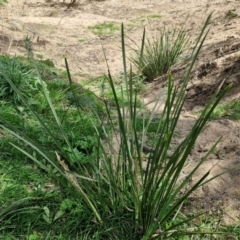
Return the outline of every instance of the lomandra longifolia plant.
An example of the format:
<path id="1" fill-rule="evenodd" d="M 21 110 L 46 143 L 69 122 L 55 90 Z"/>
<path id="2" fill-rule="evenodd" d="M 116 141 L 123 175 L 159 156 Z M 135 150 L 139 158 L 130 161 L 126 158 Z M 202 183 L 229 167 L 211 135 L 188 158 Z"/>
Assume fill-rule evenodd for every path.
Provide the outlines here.
<path id="1" fill-rule="evenodd" d="M 181 236 L 207 233 L 212 234 L 207 229 L 189 228 L 185 226 L 191 226 L 191 219 L 183 218 L 180 213 L 182 204 L 194 191 L 212 179 L 207 179 L 209 171 L 193 185 L 189 186 L 189 181 L 219 141 L 219 140 L 191 172 L 180 183 L 178 180 L 197 138 L 216 106 L 230 87 L 225 88 L 219 96 L 213 96 L 209 103 L 204 109 L 187 137 L 174 149 L 173 153 L 169 158 L 168 153 L 185 99 L 185 93 L 192 69 L 207 35 L 210 17 L 209 15 L 196 42 L 193 57 L 180 87 L 174 87 L 171 73 L 168 77 L 167 96 L 157 132 L 158 139 L 150 154 L 146 156 L 147 164 L 146 169 L 143 165 L 142 154 L 148 129 L 155 115 L 155 107 L 146 119 L 141 131 L 136 128 L 138 116 L 144 111 L 144 106 L 140 107 L 137 103 L 138 93 L 134 90 L 132 70 L 127 71 L 124 33 L 124 29 L 122 24 L 122 35 L 121 39 L 125 87 L 121 90 L 122 98 L 127 98 L 127 104 L 122 105 L 116 90 L 116 86 L 109 70 L 108 79 L 114 99 L 115 108 L 105 101 L 107 117 L 103 119 L 99 116 L 99 124 L 102 128 L 101 132 L 96 125 L 96 137 L 98 141 L 96 158 L 86 168 L 83 164 L 69 168 L 68 164 L 70 161 L 61 143 L 57 141 L 51 131 L 38 114 L 36 114 L 23 96 L 22 100 L 39 122 L 42 127 L 55 144 L 55 156 L 46 153 L 43 147 L 36 144 L 34 139 L 27 138 L 25 134 L 15 129 L 0 117 L 2 123 L 0 126 L 33 149 L 53 167 L 56 173 L 56 179 L 62 187 L 80 201 L 86 208 L 91 209 L 94 216 L 92 220 L 86 219 L 86 222 L 92 221 L 91 226 L 87 224 L 89 237 L 93 236 L 96 231 L 104 232 L 101 239 L 107 236 L 113 239 L 177 239 Z M 72 145 L 63 129 L 62 124 L 55 110 L 45 85 L 42 83 L 42 87 L 63 140 L 69 149 L 73 149 Z M 50 171 L 44 163 L 31 154 L 32 150 L 28 152 L 15 145 L 13 145 L 46 171 Z M 17 94 L 21 97 L 21 93 L 16 87 L 10 78 L 5 74 L 6 79 Z M 66 60 L 66 66 L 71 88 L 72 81 L 70 71 Z M 160 95 L 156 102 L 156 106 L 160 103 Z M 145 32 L 141 43 L 144 45 Z"/>
<path id="2" fill-rule="evenodd" d="M 156 145 L 151 154 L 148 155 L 146 170 L 143 166 L 142 152 L 146 138 L 147 130 L 155 114 L 154 109 L 145 124 L 140 134 L 136 129 L 136 120 L 143 109 L 138 109 L 137 104 L 137 94 L 134 90 L 132 72 L 128 73 L 126 65 L 126 58 L 123 26 L 122 29 L 122 47 L 123 63 L 125 76 L 126 92 L 122 92 L 122 95 L 126 94 L 128 99 L 128 106 L 121 106 L 117 96 L 114 82 L 110 72 L 108 76 L 110 85 L 114 96 L 117 112 L 117 128 L 109 112 L 109 121 L 116 138 L 119 143 L 119 148 L 115 149 L 110 140 L 107 148 L 112 150 L 110 158 L 105 146 L 102 146 L 102 156 L 100 161 L 104 174 L 104 178 L 108 180 L 109 194 L 112 204 L 111 209 L 116 209 L 116 206 L 120 206 L 130 213 L 135 224 L 134 227 L 135 235 L 140 234 L 142 239 L 161 239 L 174 238 L 182 235 L 191 234 L 197 234 L 196 228 L 193 232 L 187 232 L 186 228 L 181 227 L 191 219 L 185 219 L 179 220 L 177 215 L 179 212 L 183 203 L 192 192 L 207 182 L 208 171 L 197 183 L 190 187 L 188 185 L 189 181 L 199 167 L 205 160 L 209 154 L 214 148 L 220 139 L 216 143 L 206 155 L 181 183 L 177 181 L 184 167 L 196 140 L 207 120 L 218 103 L 230 87 L 226 88 L 218 97 L 214 96 L 205 108 L 189 134 L 182 143 L 177 146 L 170 158 L 168 152 L 185 99 L 185 93 L 191 71 L 207 34 L 206 32 L 210 18 L 210 15 L 207 19 L 196 44 L 192 61 L 185 75 L 182 85 L 178 88 L 173 86 L 172 77 L 169 73 L 168 80 L 167 97 L 157 133 L 158 137 Z M 179 193 L 188 186 L 184 195 Z M 160 100 L 156 100 L 156 105 L 158 105 Z M 145 32 L 142 42 L 144 43 Z"/>

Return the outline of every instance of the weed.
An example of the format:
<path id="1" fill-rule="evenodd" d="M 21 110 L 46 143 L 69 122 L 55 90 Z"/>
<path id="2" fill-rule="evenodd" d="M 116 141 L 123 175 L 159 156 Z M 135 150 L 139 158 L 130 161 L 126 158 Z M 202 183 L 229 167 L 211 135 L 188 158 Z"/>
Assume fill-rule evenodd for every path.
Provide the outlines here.
<path id="1" fill-rule="evenodd" d="M 81 38 L 77 40 L 81 43 L 87 43 L 89 40 L 85 38 Z"/>
<path id="2" fill-rule="evenodd" d="M 158 125 L 162 123 L 162 121 L 160 117 L 156 117 L 151 119 L 150 117 L 146 118 L 141 117 L 137 117 L 136 120 L 136 131 L 141 131 L 145 129 L 146 128 L 146 124 L 149 123 L 149 125 L 147 129 L 148 133 L 157 132 L 161 126 Z"/>
<path id="3" fill-rule="evenodd" d="M 226 117 L 231 119 L 238 120 L 240 119 L 240 101 L 237 99 L 236 99 L 224 104 L 222 104 L 217 107 L 214 111 L 210 118 L 211 119 L 213 120 L 218 119 L 222 117 Z"/>
<path id="4" fill-rule="evenodd" d="M 135 24 L 127 24 L 127 29 L 130 30 L 131 30 L 137 27 L 137 25 Z"/>
<path id="5" fill-rule="evenodd" d="M 87 27 L 95 34 L 100 36 L 111 35 L 115 33 L 115 31 L 116 31 L 120 30 L 119 26 L 118 26 L 114 23 L 103 23 L 101 24 L 97 24 L 93 26 L 91 26 Z"/>
<path id="6" fill-rule="evenodd" d="M 15 103 L 19 103 L 20 99 L 18 95 L 14 91 L 11 87 L 11 86 L 6 80 L 6 76 L 12 80 L 12 81 L 17 87 L 24 96 L 27 97 L 31 96 L 34 91 L 37 92 L 39 89 L 38 80 L 36 76 L 33 71 L 34 70 L 28 70 L 24 65 L 17 61 L 16 57 L 11 58 L 6 56 L 1 56 L 0 60 L 1 68 L 4 69 L 5 75 L 5 77 L 2 72 L 0 75 L 0 98 L 3 99 L 11 99 Z"/>
<path id="7" fill-rule="evenodd" d="M 94 93 L 89 90 L 85 89 L 81 86 L 78 85 L 80 84 L 72 84 L 70 89 L 66 92 L 66 96 L 70 104 L 81 108 L 82 109 L 88 111 L 95 111 L 100 115 L 104 113 L 104 104 L 100 101 L 99 100 Z"/>
<path id="8" fill-rule="evenodd" d="M 226 16 L 230 18 L 236 18 L 238 16 L 238 12 L 237 14 L 236 9 L 232 9 L 234 10 L 230 10 L 226 12 Z"/>
<path id="9" fill-rule="evenodd" d="M 1 179 L 0 196 L 1 200 L 0 201 L 1 207 L 6 207 L 14 201 L 27 197 L 39 197 L 44 195 L 45 190 L 45 185 L 47 181 L 47 175 L 35 168 L 35 169 L 30 165 L 26 164 L 27 162 L 23 159 L 18 159 L 18 162 L 12 161 L 7 162 L 0 159 L 1 167 L 1 173 L 3 176 Z"/>
<path id="10" fill-rule="evenodd" d="M 97 94 L 103 99 L 111 105 L 114 106 L 115 104 L 114 96 L 108 81 L 108 77 L 104 75 L 96 78 L 91 81 L 91 86 L 94 82 L 95 85 L 99 90 Z M 127 99 L 127 89 L 125 86 L 123 73 L 120 73 L 119 76 L 114 77 L 114 80 L 116 88 L 116 92 L 121 106 L 126 105 L 128 100 Z M 132 80 L 133 80 L 133 88 L 136 92 L 140 93 L 144 90 L 144 86 L 143 81 L 141 76 L 134 76 Z M 141 106 L 141 102 L 139 97 L 137 100 L 138 106 Z"/>
<path id="11" fill-rule="evenodd" d="M 150 19 L 158 19 L 163 17 L 159 14 L 154 14 L 146 16 Z"/>

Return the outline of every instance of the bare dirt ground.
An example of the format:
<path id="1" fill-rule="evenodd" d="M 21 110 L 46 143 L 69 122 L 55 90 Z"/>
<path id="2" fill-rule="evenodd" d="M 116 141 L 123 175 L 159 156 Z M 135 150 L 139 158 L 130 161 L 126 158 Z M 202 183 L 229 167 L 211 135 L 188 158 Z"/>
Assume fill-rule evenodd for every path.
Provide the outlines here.
<path id="1" fill-rule="evenodd" d="M 10 0 L 7 5 L 0 7 L 1 16 L 0 47 L 2 54 L 26 54 L 23 38 L 27 36 L 32 38 L 35 56 L 52 59 L 56 66 L 64 68 L 64 57 L 67 57 L 75 80 L 80 82 L 84 79 L 96 77 L 106 73 L 106 64 L 102 48 L 104 48 L 112 74 L 117 74 L 122 71 L 120 30 L 115 31 L 113 35 L 96 35 L 88 27 L 101 23 L 113 22 L 118 25 L 125 24 L 127 38 L 126 43 L 132 45 L 131 39 L 140 44 L 143 29 L 145 25 L 149 37 L 166 24 L 167 28 L 185 26 L 193 40 L 197 37 L 208 15 L 212 12 L 211 28 L 191 77 L 186 103 L 178 127 L 181 134 L 175 141 L 180 142 L 191 128 L 196 120 L 194 113 L 206 104 L 211 95 L 219 89 L 233 82 L 233 87 L 223 101 L 240 98 L 240 1 L 222 0 L 177 0 L 167 1 L 151 0 L 139 1 L 133 0 L 77 1 L 77 6 L 67 9 L 66 3 L 58 1 Z M 197 192 L 192 198 L 194 203 L 198 202 L 200 208 L 207 209 L 214 206 L 224 212 L 222 221 L 228 224 L 234 224 L 239 223 L 240 213 L 240 144 L 240 123 L 227 119 L 221 119 L 207 123 L 191 154 L 191 166 L 184 170 L 184 175 L 188 173 L 189 169 L 196 164 L 219 138 L 223 136 L 222 140 L 215 151 L 205 162 L 194 178 L 193 182 L 206 172 L 211 169 L 210 177 L 230 168 L 234 169 L 211 182 Z M 154 99 L 166 84 L 166 78 L 162 77 L 147 85 L 147 90 L 143 97 L 147 101 Z M 173 73 L 175 85 L 181 81 L 185 68 Z M 161 18 L 151 17 L 156 14 L 161 15 Z"/>

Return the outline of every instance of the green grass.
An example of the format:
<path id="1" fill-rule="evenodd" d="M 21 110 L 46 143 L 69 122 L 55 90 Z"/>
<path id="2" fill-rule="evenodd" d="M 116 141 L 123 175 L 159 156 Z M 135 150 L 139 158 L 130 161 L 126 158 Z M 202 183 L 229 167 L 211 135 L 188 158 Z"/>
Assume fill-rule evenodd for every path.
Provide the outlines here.
<path id="1" fill-rule="evenodd" d="M 31 164 L 20 154 L 15 153 L 15 160 L 11 160 L 9 157 L 8 160 L 0 159 L 1 172 L 0 170 L 1 177 L 0 198 L 0 203 L 1 207 L 6 207 L 13 202 L 26 197 L 36 197 L 43 196 L 45 191 L 44 189 L 49 180 L 48 176 L 43 172 L 36 168 Z"/>
<path id="2" fill-rule="evenodd" d="M 239 102 L 238 98 L 227 103 L 219 105 L 214 111 L 210 119 L 214 120 L 217 119 L 224 117 L 226 117 L 235 120 L 239 120 L 240 118 L 240 100 Z"/>
<path id="3" fill-rule="evenodd" d="M 109 105 L 116 106 L 114 96 L 109 83 L 107 75 L 103 75 L 91 80 L 88 82 L 86 82 L 85 86 L 91 88 L 89 89 L 93 89 L 94 86 L 94 91 L 96 95 L 97 95 L 102 99 L 108 100 L 107 101 Z M 128 101 L 127 96 L 129 91 L 128 91 L 124 82 L 124 77 L 122 73 L 121 73 L 116 76 L 114 76 L 114 80 L 115 84 L 116 92 L 119 102 L 122 106 L 126 105 Z M 136 92 L 141 93 L 144 91 L 144 86 L 142 78 L 138 76 L 134 76 L 133 79 L 133 87 Z M 138 107 L 140 107 L 142 103 L 141 102 L 140 96 L 138 96 L 137 99 L 137 103 Z"/>
<path id="4" fill-rule="evenodd" d="M 68 195 L 59 185 L 60 184 L 53 179 L 57 176 L 56 172 L 34 149 L 29 152 L 38 159 L 45 168 L 36 168 L 36 166 L 25 154 L 14 148 L 9 143 L 19 145 L 19 141 L 1 129 L 0 132 L 0 167 L 1 182 L 0 193 L 0 238 L 2 237 L 11 239 L 24 237 L 24 239 L 48 239 L 49 236 L 54 236 L 58 239 L 68 239 L 69 235 L 77 236 L 79 225 L 89 224 L 83 219 L 86 219 L 86 213 L 91 219 L 92 213 L 80 202 Z M 73 167 L 79 165 L 88 167 L 89 163 L 93 161 L 96 157 L 96 153 L 95 149 L 97 145 L 94 123 L 97 121 L 96 114 L 100 117 L 104 115 L 103 103 L 98 101 L 96 97 L 91 91 L 83 89 L 81 85 L 77 84 L 68 85 L 61 71 L 55 69 L 51 61 L 47 60 L 36 61 L 37 68 L 41 77 L 47 76 L 43 84 L 52 100 L 65 132 L 67 133 L 72 149 L 65 145 L 59 133 L 49 106 L 42 90 L 35 91 L 34 89 L 25 87 L 24 92 L 20 88 L 18 93 L 14 92 L 10 84 L 8 86 L 14 94 L 0 97 L 0 105 L 1 125 L 6 120 L 16 131 L 22 131 L 25 138 L 33 139 L 35 144 L 41 145 L 42 149 L 54 157 L 57 143 L 61 144 L 69 161 L 69 167 Z M 31 68 L 31 64 L 28 59 L 20 57 L 8 58 L 10 57 L 1 57 L 0 64 L 5 63 L 1 66 L 8 66 L 13 63 L 28 72 Z M 56 138 L 56 143 L 52 142 L 50 137 L 46 133 L 37 120 L 30 112 L 35 111 Z M 30 108 L 24 105 L 18 95 L 24 93 L 29 91 L 29 95 L 25 99 Z M 37 79 L 37 73 L 32 69 L 26 79 Z M 21 144 L 22 149 L 25 151 L 30 150 L 25 144 Z M 21 202 L 20 199 L 30 199 L 28 204 L 28 200 Z M 20 226 L 16 229 L 13 225 Z M 78 172 L 82 172 L 81 167 Z M 57 73 L 52 75 L 53 72 Z"/>
<path id="5" fill-rule="evenodd" d="M 150 19 L 159 19 L 163 17 L 159 14 L 154 14 L 146 16 Z"/>
<path id="6" fill-rule="evenodd" d="M 55 87 L 55 93 L 50 94 L 56 105 L 56 111 L 59 115 L 62 121 L 64 121 L 63 128 L 67 133 L 69 140 L 72 144 L 74 150 L 78 157 L 78 161 L 87 162 L 94 156 L 93 148 L 97 143 L 94 136 L 95 130 L 92 124 L 95 122 L 93 114 L 87 113 L 80 115 L 75 106 L 77 103 L 73 102 L 67 94 L 67 97 L 61 90 L 60 94 Z M 31 138 L 35 138 L 35 141 L 42 145 L 46 151 L 52 152 L 54 155 L 54 145 L 49 137 L 41 127 L 36 119 L 30 116 L 30 112 L 26 108 L 19 106 L 15 107 L 6 102 L 1 104 L 0 110 L 2 118 L 12 124 L 17 129 L 21 129 L 26 132 L 27 137 Z M 42 95 L 38 93 L 38 94 L 30 98 L 29 101 L 30 106 L 42 116 L 46 125 L 51 129 L 52 133 L 57 138 L 58 142 L 62 142 L 62 139 L 56 135 L 58 135 L 58 131 L 57 127 L 54 123 L 54 119 L 46 102 Z M 85 96 L 79 96 L 79 102 L 82 98 L 81 107 L 87 110 L 93 108 L 98 111 L 97 107 L 95 108 L 93 97 L 92 98 Z M 4 144 L 0 149 L 3 153 L 7 150 Z M 71 164 L 75 163 L 74 157 L 69 153 L 71 156 Z M 9 148 L 8 155 L 12 153 Z M 91 102 L 88 107 L 87 101 Z M 66 151 L 69 148 L 65 145 Z"/>
<path id="7" fill-rule="evenodd" d="M 5 4 L 8 3 L 8 0 L 0 0 L 0 6 Z"/>
<path id="8" fill-rule="evenodd" d="M 229 18 L 235 18 L 239 15 L 236 11 L 236 9 L 232 9 L 234 10 L 230 10 L 226 12 L 226 16 Z"/>
<path id="9" fill-rule="evenodd" d="M 120 29 L 120 27 L 115 23 L 109 22 L 111 23 L 105 23 L 97 24 L 93 26 L 89 26 L 88 29 L 89 29 L 95 34 L 99 36 L 113 35 L 116 32 L 114 31 L 119 31 Z"/>
<path id="10" fill-rule="evenodd" d="M 126 25 L 127 29 L 127 30 L 131 30 L 137 27 L 138 25 L 130 23 Z"/>

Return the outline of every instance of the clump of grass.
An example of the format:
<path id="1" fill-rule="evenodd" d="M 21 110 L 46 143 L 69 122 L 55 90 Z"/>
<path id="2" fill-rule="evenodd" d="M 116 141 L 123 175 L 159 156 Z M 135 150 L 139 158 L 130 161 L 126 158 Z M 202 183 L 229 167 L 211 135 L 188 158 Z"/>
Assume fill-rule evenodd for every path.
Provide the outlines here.
<path id="1" fill-rule="evenodd" d="M 240 118 L 240 101 L 237 99 L 236 99 L 224 104 L 222 104 L 217 107 L 212 114 L 210 118 L 211 119 L 213 120 L 218 119 L 224 117 L 231 118 L 229 119 L 239 120 Z"/>
<path id="2" fill-rule="evenodd" d="M 111 23 L 105 23 L 97 24 L 93 26 L 89 26 L 88 28 L 95 34 L 101 36 L 111 35 L 115 33 L 115 31 L 121 30 L 120 29 L 120 27 L 114 23 L 110 22 Z"/>
<path id="3" fill-rule="evenodd" d="M 41 86 L 43 84 L 47 93 L 51 98 L 54 105 L 55 103 L 55 109 L 60 118 L 63 123 L 63 129 L 67 132 L 69 140 L 72 142 L 74 154 L 69 153 L 67 145 L 64 147 L 72 164 L 86 163 L 90 161 L 94 158 L 94 146 L 98 143 L 94 137 L 95 129 L 92 124 L 96 122 L 96 118 L 94 112 L 100 115 L 104 114 L 103 105 L 92 92 L 85 90 L 78 84 L 73 84 L 70 86 L 59 79 L 47 80 L 41 83 L 37 75 L 35 70 L 30 69 L 30 63 L 26 59 L 14 57 L 15 58 L 1 57 L 0 64 L 5 73 L 1 75 L 3 83 L 7 86 L 8 92 L 4 91 L 7 95 L 3 95 L 0 102 L 0 109 L 1 117 L 15 128 L 20 129 L 26 133 L 26 137 L 31 138 L 35 138 L 35 141 L 45 147 L 43 148 L 54 155 L 54 146 L 49 138 L 40 126 L 38 121 L 29 115 L 31 111 L 21 102 L 21 96 L 30 108 L 30 109 L 43 117 L 45 122 L 52 131 L 58 142 L 62 142 L 62 139 L 58 137 L 58 132 L 48 103 Z M 6 158 L 15 157 L 15 152 L 8 149 L 6 154 L 6 147 L 3 143 L 6 139 L 2 137 L 0 140 L 0 150 Z M 40 62 L 36 62 L 38 70 L 46 71 L 45 69 L 49 70 L 49 67 L 53 68 L 52 62 L 48 60 L 41 60 Z M 19 92 L 15 92 L 5 79 L 8 78 L 14 83 Z M 27 84 L 28 79 L 34 86 Z M 14 75 L 8 75 L 14 70 Z M 24 72 L 32 74 L 25 76 Z M 44 75 L 38 71 L 41 77 Z M 77 154 L 78 161 L 75 160 Z M 15 105 L 11 103 L 18 103 Z"/>
<path id="4" fill-rule="evenodd" d="M 6 159 L 5 152 L 0 159 L 0 163 L 1 169 L 0 173 L 2 177 L 0 183 L 0 202 L 1 208 L 6 207 L 14 201 L 27 197 L 37 197 L 44 196 L 46 192 L 46 185 L 49 178 L 47 174 L 29 164 L 24 155 L 18 152 L 15 152 L 15 159 L 11 160 L 10 153 Z M 9 149 L 9 141 L 14 142 L 14 139 L 10 138 L 6 138 L 5 142 L 6 150 Z M 15 141 L 16 145 L 18 143 Z"/>
<path id="5" fill-rule="evenodd" d="M 164 28 L 159 34 L 158 36 L 151 38 L 145 39 L 145 31 L 143 37 L 142 45 L 140 49 L 134 49 L 135 55 L 132 56 L 131 59 L 133 63 L 137 68 L 139 73 L 140 73 L 145 77 L 147 81 L 150 81 L 157 77 L 162 75 L 168 72 L 170 68 L 182 60 L 182 54 L 186 49 L 188 45 L 189 39 L 188 35 L 184 29 L 179 30 L 175 29 L 170 31 L 168 29 Z"/>
<path id="6" fill-rule="evenodd" d="M 9 77 L 25 97 L 29 97 L 35 91 L 36 93 L 39 89 L 39 83 L 37 78 L 33 70 L 28 70 L 22 63 L 18 61 L 16 57 L 11 58 L 6 56 L 1 56 L 0 60 L 1 68 L 4 69 L 5 74 Z M 11 87 L 11 85 L 6 81 L 5 77 L 1 72 L 0 77 L 0 99 L 12 99 L 14 103 L 18 103 L 20 100 L 19 96 L 15 92 Z"/>
<path id="7" fill-rule="evenodd" d="M 236 18 L 238 16 L 238 12 L 237 14 L 236 9 L 232 9 L 234 10 L 230 10 L 226 12 L 226 16 L 229 18 Z"/>
<path id="8" fill-rule="evenodd" d="M 49 59 L 41 59 L 44 58 L 40 55 L 38 55 L 37 58 L 39 59 L 36 63 L 38 70 L 39 73 L 44 80 L 48 80 L 49 81 L 53 80 L 58 79 L 63 81 L 66 76 L 66 74 L 64 77 L 64 72 L 56 68 L 55 67 L 53 61 Z M 28 70 L 32 70 L 35 72 L 34 66 L 32 64 L 29 58 L 26 58 L 21 56 L 17 56 L 15 57 L 17 62 L 22 65 Z"/>
<path id="9" fill-rule="evenodd" d="M 158 19 L 163 17 L 159 14 L 154 14 L 146 16 L 150 19 Z"/>
<path id="10" fill-rule="evenodd" d="M 96 78 L 89 82 L 93 85 L 98 89 L 97 94 L 98 95 L 99 95 L 101 99 L 105 99 L 110 105 L 115 106 L 115 102 L 112 90 L 108 80 L 108 76 L 104 75 Z M 114 80 L 116 89 L 117 96 L 119 100 L 119 104 L 122 106 L 127 105 L 128 100 L 127 97 L 127 92 L 128 90 L 124 82 L 124 77 L 122 72 L 118 76 L 114 76 Z M 135 91 L 139 93 L 143 91 L 144 87 L 144 85 L 141 77 L 137 76 L 133 76 L 133 84 L 132 86 L 134 90 Z M 140 96 L 137 100 L 137 104 L 139 108 L 141 104 Z M 88 86 L 88 84 L 85 85 Z"/>

